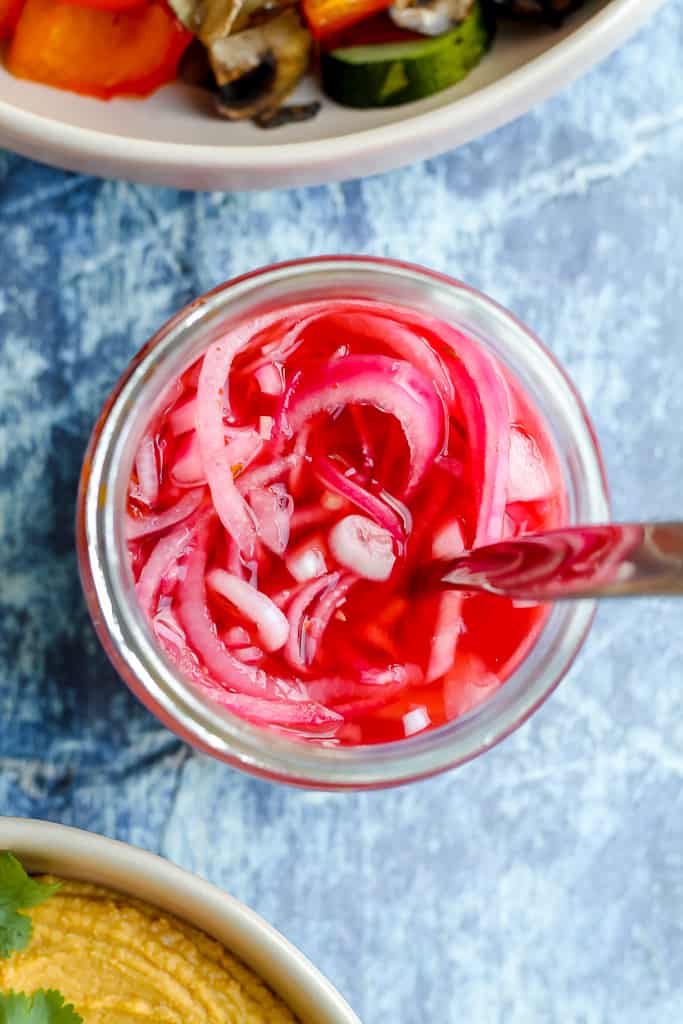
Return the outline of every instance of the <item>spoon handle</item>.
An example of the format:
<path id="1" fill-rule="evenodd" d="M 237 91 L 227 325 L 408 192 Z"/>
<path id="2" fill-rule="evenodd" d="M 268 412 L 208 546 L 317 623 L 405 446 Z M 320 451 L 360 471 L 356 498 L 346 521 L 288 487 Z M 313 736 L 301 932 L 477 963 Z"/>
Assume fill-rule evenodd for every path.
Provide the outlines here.
<path id="1" fill-rule="evenodd" d="M 577 526 L 540 533 L 476 549 L 447 562 L 435 563 L 430 570 L 431 587 L 485 592 L 522 600 L 539 601 L 648 595 L 683 595 L 683 522 L 662 522 Z"/>

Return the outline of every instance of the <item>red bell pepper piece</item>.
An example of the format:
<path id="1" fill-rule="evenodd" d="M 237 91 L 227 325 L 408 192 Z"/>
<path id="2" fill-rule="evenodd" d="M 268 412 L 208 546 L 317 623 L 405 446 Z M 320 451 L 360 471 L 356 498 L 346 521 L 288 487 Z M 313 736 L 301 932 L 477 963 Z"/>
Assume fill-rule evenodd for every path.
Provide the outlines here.
<path id="1" fill-rule="evenodd" d="M 19 19 L 23 6 L 24 0 L 0 0 L 0 40 L 11 36 Z"/>
<path id="2" fill-rule="evenodd" d="M 325 35 L 323 47 L 327 51 L 338 48 L 372 45 L 382 45 L 390 43 L 401 43 L 424 40 L 423 35 L 400 28 L 393 22 L 385 10 L 371 17 L 353 25 Z"/>
<path id="3" fill-rule="evenodd" d="M 167 6 L 156 0 L 122 11 L 96 9 L 58 0 L 26 0 L 7 55 L 6 65 L 11 74 L 60 88 L 105 99 L 120 95 L 145 96 L 175 77 L 178 63 L 192 36 L 179 22 Z"/>
<path id="4" fill-rule="evenodd" d="M 391 5 L 392 0 L 303 0 L 303 12 L 313 35 L 320 40 L 335 35 L 345 28 L 370 17 L 374 14 L 385 9 Z"/>
<path id="5" fill-rule="evenodd" d="M 79 6 L 110 11 L 121 11 L 141 6 L 144 0 L 64 0 L 64 2 L 72 3 Z"/>

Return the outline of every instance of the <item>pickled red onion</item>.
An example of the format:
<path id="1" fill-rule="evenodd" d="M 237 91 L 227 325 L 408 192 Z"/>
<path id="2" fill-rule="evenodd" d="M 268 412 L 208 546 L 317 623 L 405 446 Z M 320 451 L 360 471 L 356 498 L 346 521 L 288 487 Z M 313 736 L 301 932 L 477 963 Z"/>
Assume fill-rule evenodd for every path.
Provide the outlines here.
<path id="1" fill-rule="evenodd" d="M 243 452 L 239 444 L 226 446 L 224 418 L 231 415 L 227 378 L 235 355 L 247 345 L 256 325 L 249 323 L 238 328 L 209 347 L 203 359 L 197 391 L 196 425 L 204 470 L 207 477 L 215 509 L 224 527 L 247 557 L 252 557 L 255 549 L 256 533 L 253 517 L 242 495 L 237 491 L 233 479 L 233 466 L 241 461 L 236 457 Z M 272 318 L 264 318 L 263 327 L 271 323 Z"/>
<path id="2" fill-rule="evenodd" d="M 354 681 L 353 679 L 341 678 L 321 679 L 307 684 L 307 693 L 312 700 L 330 707 L 346 718 L 352 719 L 366 713 L 370 710 L 377 710 L 390 704 L 408 686 L 409 678 L 405 673 L 403 679 L 387 683 L 382 686 Z"/>
<path id="3" fill-rule="evenodd" d="M 448 335 L 454 337 L 456 357 L 451 361 L 451 373 L 467 430 L 472 480 L 477 502 L 477 521 L 473 544 L 479 546 L 502 538 L 509 471 L 509 404 L 506 385 L 491 357 L 485 351 L 451 328 Z"/>
<path id="4" fill-rule="evenodd" d="M 425 682 L 430 683 L 441 677 L 450 670 L 455 660 L 457 644 L 462 628 L 461 612 L 463 600 L 462 594 L 453 591 L 449 591 L 437 596 L 437 611 L 432 639 L 430 654 L 425 674 Z"/>
<path id="5" fill-rule="evenodd" d="M 551 490 L 551 484 L 540 452 L 537 445 L 527 432 L 514 425 L 510 432 L 509 471 L 509 480 L 507 494 L 508 503 L 540 500 L 546 497 Z"/>
<path id="6" fill-rule="evenodd" d="M 178 445 L 175 458 L 170 470 L 170 478 L 178 487 L 193 487 L 206 484 L 206 478 L 204 473 L 198 439 L 195 431 L 184 433 L 182 440 Z"/>
<path id="7" fill-rule="evenodd" d="M 466 548 L 462 526 L 458 519 L 450 519 L 437 528 L 432 541 L 431 554 L 434 559 L 451 559 L 464 552 Z"/>
<path id="8" fill-rule="evenodd" d="M 129 514 L 126 521 L 126 535 L 129 540 L 134 540 L 151 534 L 160 532 L 173 526 L 185 519 L 197 510 L 203 499 L 205 491 L 201 487 L 189 491 L 178 500 L 176 504 L 161 512 L 145 516 L 135 517 Z"/>
<path id="9" fill-rule="evenodd" d="M 196 423 L 196 400 L 193 398 L 183 402 L 183 403 L 175 408 L 169 417 L 169 423 L 171 431 L 174 435 L 181 435 L 195 429 Z"/>
<path id="10" fill-rule="evenodd" d="M 185 578 L 178 583 L 178 616 L 189 642 L 201 658 L 211 675 L 237 691 L 250 696 L 278 699 L 295 693 L 295 687 L 270 676 L 260 669 L 253 669 L 243 664 L 231 654 L 217 636 L 215 624 L 210 615 L 207 599 L 205 574 L 208 556 L 209 524 L 205 524 L 200 527 L 196 544 L 187 561 Z"/>
<path id="11" fill-rule="evenodd" d="M 426 728 L 444 721 L 441 691 L 479 636 L 468 611 L 479 601 L 450 594 L 428 600 L 410 589 L 422 563 L 527 524 L 546 524 L 561 506 L 550 448 L 513 380 L 485 350 L 453 328 L 421 313 L 361 299 L 306 302 L 238 323 L 214 339 L 202 357 L 175 382 L 173 398 L 148 426 L 131 481 L 128 526 L 138 599 L 160 643 L 182 673 L 216 701 L 243 718 L 278 729 L 336 737 L 343 743 L 402 736 L 412 708 L 424 708 Z M 151 473 L 153 453 L 155 482 L 140 488 L 140 477 Z"/>
<path id="12" fill-rule="evenodd" d="M 304 542 L 298 547 L 287 554 L 285 564 L 292 577 L 298 582 L 303 582 L 323 575 L 328 571 L 327 556 L 327 546 L 321 534 L 316 534 Z"/>
<path id="13" fill-rule="evenodd" d="M 244 580 L 220 569 L 214 569 L 206 575 L 206 583 L 213 591 L 232 603 L 245 618 L 254 624 L 263 649 L 267 651 L 276 651 L 285 645 L 289 634 L 289 626 L 287 618 L 270 599 Z"/>
<path id="14" fill-rule="evenodd" d="M 381 582 L 389 578 L 396 559 L 392 537 L 389 532 L 366 517 L 358 515 L 349 515 L 337 521 L 327 537 L 331 551 L 338 563 L 364 579 Z"/>
<path id="15" fill-rule="evenodd" d="M 156 601 L 164 577 L 175 563 L 186 553 L 194 535 L 196 524 L 184 524 L 159 539 L 143 567 L 136 585 L 136 591 L 139 603 L 146 615 L 151 618 L 156 610 Z"/>
<path id="16" fill-rule="evenodd" d="M 266 488 L 255 488 L 249 491 L 248 499 L 255 518 L 257 533 L 264 545 L 277 555 L 283 555 L 288 546 L 293 508 L 293 501 L 283 484 L 274 484 Z"/>
<path id="17" fill-rule="evenodd" d="M 219 685 L 214 678 L 204 671 L 188 647 L 182 630 L 176 623 L 174 628 L 168 621 L 156 625 L 155 634 L 162 648 L 186 678 L 190 679 L 200 690 L 207 693 L 215 702 L 241 717 L 256 724 L 278 726 L 288 728 L 302 728 L 314 731 L 327 731 L 343 720 L 342 716 L 337 712 L 311 700 L 266 699 L 230 691 Z"/>
<path id="18" fill-rule="evenodd" d="M 252 642 L 248 631 L 243 626 L 233 626 L 221 637 L 229 647 L 242 646 L 247 646 Z"/>
<path id="19" fill-rule="evenodd" d="M 402 519 L 394 509 L 354 480 L 353 475 L 346 475 L 329 457 L 319 457 L 313 460 L 313 470 L 325 487 L 334 492 L 363 511 L 380 526 L 387 530 L 398 540 L 404 540 L 409 514 L 406 509 L 406 514 Z"/>
<path id="20" fill-rule="evenodd" d="M 334 313 L 329 316 L 331 326 L 373 339 L 390 348 L 422 372 L 425 377 L 433 382 L 450 408 L 453 404 L 455 396 L 453 386 L 443 363 L 435 353 L 414 330 L 379 312 L 354 312 L 345 313 Z"/>
<path id="21" fill-rule="evenodd" d="M 150 507 L 157 503 L 159 492 L 159 484 L 155 441 L 151 434 L 146 434 L 141 441 L 136 455 L 135 466 L 138 479 L 137 495 L 142 502 Z"/>
<path id="22" fill-rule="evenodd" d="M 356 581 L 356 577 L 352 574 L 347 574 L 325 590 L 318 599 L 311 613 L 306 636 L 303 646 L 306 665 L 310 665 L 315 659 L 322 639 L 332 617 L 342 606 L 346 600 L 347 594 Z"/>
<path id="23" fill-rule="evenodd" d="M 248 495 L 251 490 L 264 487 L 272 483 L 301 462 L 301 457 L 295 453 L 291 454 L 268 464 L 241 474 L 237 480 L 237 489 L 244 495 Z"/>
<path id="24" fill-rule="evenodd" d="M 305 647 L 307 639 L 304 632 L 310 627 L 311 619 L 306 613 L 313 600 L 328 588 L 333 589 L 339 583 L 340 573 L 332 573 L 316 577 L 312 580 L 299 591 L 289 605 L 287 612 L 287 617 L 289 625 L 289 634 L 284 651 L 284 655 L 289 664 L 296 670 L 306 670 L 308 663 L 308 659 Z"/>
<path id="25" fill-rule="evenodd" d="M 258 368 L 254 374 L 261 390 L 262 394 L 274 396 L 279 395 L 284 391 L 283 373 L 277 368 L 273 362 L 269 362 Z"/>
<path id="26" fill-rule="evenodd" d="M 325 367 L 317 367 L 297 381 L 284 395 L 278 424 L 281 435 L 292 436 L 309 420 L 321 412 L 330 413 L 343 406 L 354 404 L 368 404 L 393 415 L 399 422 L 405 434 L 411 457 L 405 494 L 409 495 L 420 483 L 445 441 L 444 409 L 432 383 L 419 371 L 405 361 L 379 355 L 350 355 Z"/>

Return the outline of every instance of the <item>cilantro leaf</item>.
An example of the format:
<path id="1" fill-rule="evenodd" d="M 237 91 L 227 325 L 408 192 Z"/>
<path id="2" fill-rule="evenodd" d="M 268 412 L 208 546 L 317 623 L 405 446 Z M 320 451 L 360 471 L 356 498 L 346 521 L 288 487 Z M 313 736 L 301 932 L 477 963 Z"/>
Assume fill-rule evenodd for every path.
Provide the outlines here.
<path id="1" fill-rule="evenodd" d="M 11 852 L 3 851 L 0 855 L 0 958 L 8 958 L 13 951 L 23 950 L 28 945 L 32 932 L 32 923 L 29 917 L 18 912 L 34 907 L 48 898 L 59 888 L 59 884 L 51 885 L 38 882 L 29 876 L 18 859 Z"/>
<path id="2" fill-rule="evenodd" d="M 66 1004 L 62 995 L 54 990 L 38 990 L 29 996 L 25 994 L 10 992 L 6 994 L 0 994 L 0 1024 L 84 1024 L 82 1019 L 71 1004 Z"/>

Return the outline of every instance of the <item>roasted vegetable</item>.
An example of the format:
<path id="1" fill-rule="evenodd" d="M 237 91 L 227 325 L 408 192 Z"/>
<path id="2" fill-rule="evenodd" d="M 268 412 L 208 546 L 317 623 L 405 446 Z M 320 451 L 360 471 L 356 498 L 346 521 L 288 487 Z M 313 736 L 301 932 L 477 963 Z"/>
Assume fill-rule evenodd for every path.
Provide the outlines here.
<path id="1" fill-rule="evenodd" d="M 7 38 L 12 34 L 18 21 L 23 6 L 24 0 L 0 0 L 0 40 Z"/>
<path id="2" fill-rule="evenodd" d="M 566 16 L 583 5 L 584 0 L 494 0 L 495 12 L 508 14 L 517 17 L 541 20 L 554 25 L 560 25 Z"/>
<path id="3" fill-rule="evenodd" d="M 362 22 L 342 30 L 329 39 L 325 40 L 324 49 L 328 51 L 341 48 L 389 43 L 414 41 L 421 38 L 421 34 L 405 30 L 398 27 L 391 18 L 388 10 L 379 13 Z"/>
<path id="4" fill-rule="evenodd" d="M 305 18 L 314 36 L 322 40 L 328 39 L 347 27 L 353 25 L 390 6 L 391 0 L 303 0 L 302 4 Z"/>
<path id="5" fill-rule="evenodd" d="M 439 37 L 414 39 L 408 42 L 348 47 L 334 50 L 321 56 L 321 68 L 324 89 L 331 97 L 343 105 L 361 108 L 391 106 L 423 98 L 442 90 L 462 80 L 479 61 L 489 46 L 491 37 L 488 23 L 479 4 L 475 3 L 469 16 L 454 29 Z"/>
<path id="6" fill-rule="evenodd" d="M 305 122 L 315 117 L 320 110 L 321 106 L 320 100 L 301 104 L 286 104 L 273 111 L 265 111 L 253 118 L 255 124 L 262 129 L 274 129 L 285 125 Z"/>
<path id="7" fill-rule="evenodd" d="M 311 35 L 303 25 L 296 10 L 290 8 L 260 24 L 213 43 L 209 48 L 209 55 L 218 88 L 218 111 L 226 117 L 235 120 L 259 116 L 266 119 L 279 108 L 283 100 L 296 86 L 309 66 L 312 43 Z"/>
<path id="8" fill-rule="evenodd" d="M 243 0 L 169 0 L 171 7 L 182 24 L 208 46 L 212 42 L 229 34 L 237 17 L 243 7 Z"/>
<path id="9" fill-rule="evenodd" d="M 141 6 L 144 0 L 68 0 L 68 2 L 74 3 L 80 6 L 110 11 L 121 11 L 130 9 Z"/>
<path id="10" fill-rule="evenodd" d="M 115 12 L 87 7 L 60 0 L 27 0 L 22 12 L 7 55 L 7 67 L 11 74 L 60 88 L 105 99 L 118 95 L 147 95 L 163 84 L 175 78 L 179 60 L 191 37 L 165 5 L 155 0 L 129 10 Z"/>
<path id="11" fill-rule="evenodd" d="M 190 43 L 183 55 L 179 64 L 177 74 L 179 80 L 189 85 L 206 89 L 215 92 L 216 84 L 212 69 L 210 64 L 206 47 L 195 37 Z"/>
<path id="12" fill-rule="evenodd" d="M 473 8 L 475 0 L 396 0 L 388 11 L 392 20 L 399 28 L 430 36 L 437 36 L 447 32 L 455 25 L 464 20 Z"/>
<path id="13" fill-rule="evenodd" d="M 178 19 L 207 46 L 218 40 L 271 17 L 280 12 L 286 7 L 295 5 L 298 0 L 168 0 Z"/>

